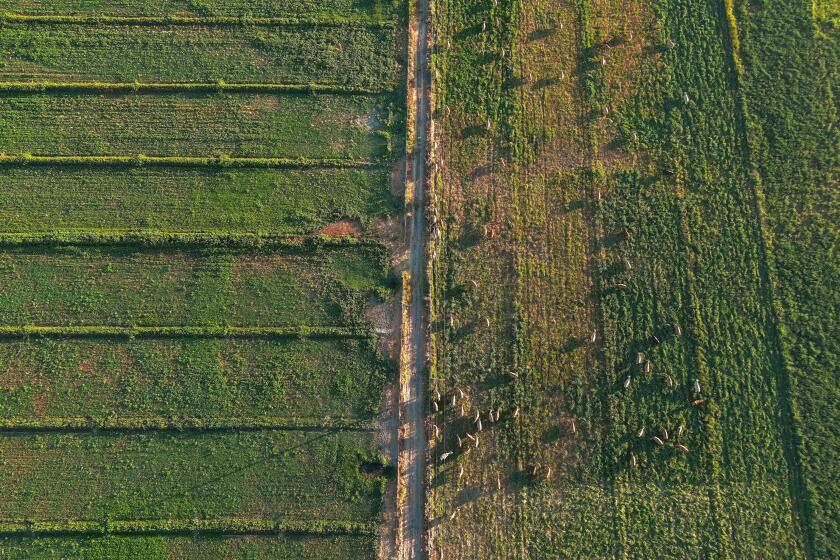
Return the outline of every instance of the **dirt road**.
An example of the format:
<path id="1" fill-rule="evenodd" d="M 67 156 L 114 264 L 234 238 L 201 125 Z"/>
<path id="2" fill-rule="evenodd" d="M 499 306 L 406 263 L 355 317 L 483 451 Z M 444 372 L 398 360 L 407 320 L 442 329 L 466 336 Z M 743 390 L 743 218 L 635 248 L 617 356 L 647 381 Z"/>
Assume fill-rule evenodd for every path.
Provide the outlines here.
<path id="1" fill-rule="evenodd" d="M 415 103 L 415 138 L 413 158 L 413 203 L 411 209 L 409 269 L 411 273 L 410 333 L 405 339 L 409 344 L 407 382 L 402 388 L 405 418 L 405 427 L 401 458 L 405 466 L 405 481 L 406 499 L 403 505 L 400 555 L 403 560 L 419 560 L 425 557 L 423 533 L 424 529 L 425 477 L 425 447 L 426 443 L 424 395 L 425 341 L 424 330 L 425 312 L 423 294 L 425 271 L 424 235 L 426 226 L 424 213 L 426 173 L 427 120 L 429 111 L 428 30 L 429 0 L 417 0 L 414 20 L 416 27 L 410 34 L 416 42 L 413 86 Z"/>

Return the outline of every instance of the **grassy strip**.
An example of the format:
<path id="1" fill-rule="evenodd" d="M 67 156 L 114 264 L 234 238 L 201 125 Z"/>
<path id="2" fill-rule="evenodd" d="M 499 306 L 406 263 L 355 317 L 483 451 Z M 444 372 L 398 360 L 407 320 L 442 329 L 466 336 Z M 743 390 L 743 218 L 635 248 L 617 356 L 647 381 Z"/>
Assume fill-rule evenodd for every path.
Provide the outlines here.
<path id="1" fill-rule="evenodd" d="M 394 22 L 368 18 L 332 16 L 328 17 L 254 17 L 250 16 L 232 17 L 221 16 L 201 17 L 159 16 L 114 16 L 92 15 L 33 15 L 9 13 L 0 14 L 0 26 L 7 23 L 20 24 L 65 25 L 114 25 L 137 26 L 217 26 L 290 27 L 294 26 L 307 27 L 357 27 L 375 29 L 389 29 L 394 27 Z"/>
<path id="2" fill-rule="evenodd" d="M 79 166 L 139 167 L 147 166 L 174 167 L 245 168 L 298 169 L 362 169 L 378 167 L 380 164 L 373 162 L 336 159 L 285 158 L 250 158 L 223 156 L 211 157 L 172 157 L 150 156 L 141 154 L 134 156 L 44 156 L 28 154 L 20 154 L 16 155 L 2 154 L 0 158 L 0 165 Z"/>
<path id="3" fill-rule="evenodd" d="M 349 520 L 308 520 L 253 518 L 235 517 L 231 518 L 201 519 L 153 519 L 96 521 L 74 520 L 47 521 L 7 520 L 0 521 L 0 536 L 60 536 L 151 535 L 188 534 L 211 535 L 250 535 L 273 534 L 326 535 L 373 535 L 375 531 L 375 524 Z"/>
<path id="4" fill-rule="evenodd" d="M 384 247 L 380 241 L 371 238 L 315 236 L 301 237 L 235 233 L 188 233 L 146 232 L 116 232 L 104 230 L 92 232 L 55 232 L 39 234 L 21 233 L 0 233 L 0 246 L 60 246 L 69 245 L 92 246 L 128 246 L 164 248 L 232 248 L 280 251 L 294 253 L 306 253 L 324 249 L 332 249 L 361 246 L 376 247 Z"/>
<path id="5" fill-rule="evenodd" d="M 322 431 L 333 430 L 370 431 L 374 429 L 371 423 L 355 418 L 274 417 L 270 416 L 227 417 L 182 417 L 160 416 L 125 417 L 11 417 L 0 417 L 0 431 L 18 432 L 71 431 L 117 431 L 121 432 L 138 431 L 242 431 L 265 430 L 307 430 Z"/>
<path id="6" fill-rule="evenodd" d="M 265 339 L 286 338 L 364 338 L 371 335 L 369 328 L 361 326 L 348 327 L 326 326 L 255 327 L 172 326 L 135 326 L 129 327 L 103 326 L 11 326 L 0 326 L 0 338 L 10 339 L 37 336 L 63 338 L 172 338 L 176 337 L 187 338 L 261 338 Z"/>
<path id="7" fill-rule="evenodd" d="M 303 83 L 299 84 L 285 83 L 227 83 L 223 81 L 202 83 L 197 82 L 179 83 L 150 83 L 132 82 L 128 83 L 92 82 L 61 82 L 41 81 L 19 82 L 0 82 L 0 93 L 42 93 L 51 92 L 74 93 L 175 93 L 179 92 L 202 93 L 253 93 L 276 94 L 298 94 L 373 95 L 384 93 L 389 90 L 370 88 L 365 88 L 336 84 Z"/>

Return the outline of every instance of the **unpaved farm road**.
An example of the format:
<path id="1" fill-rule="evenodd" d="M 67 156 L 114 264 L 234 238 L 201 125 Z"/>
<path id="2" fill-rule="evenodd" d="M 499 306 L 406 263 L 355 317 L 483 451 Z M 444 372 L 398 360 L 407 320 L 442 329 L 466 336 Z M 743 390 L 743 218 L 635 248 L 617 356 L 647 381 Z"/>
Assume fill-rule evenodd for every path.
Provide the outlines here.
<path id="1" fill-rule="evenodd" d="M 417 28 L 409 31 L 416 41 L 415 56 L 415 73 L 413 83 L 415 106 L 415 140 L 412 158 L 414 188 L 411 212 L 409 269 L 411 273 L 411 294 L 408 342 L 408 385 L 403 388 L 405 407 L 405 427 L 401 460 L 405 461 L 405 480 L 406 498 L 402 515 L 400 558 L 404 560 L 420 560 L 424 558 L 425 450 L 426 443 L 423 375 L 426 361 L 424 327 L 425 314 L 423 292 L 425 272 L 424 232 L 426 227 L 424 214 L 426 173 L 427 123 L 429 108 L 428 33 L 429 0 L 417 0 L 414 22 Z"/>

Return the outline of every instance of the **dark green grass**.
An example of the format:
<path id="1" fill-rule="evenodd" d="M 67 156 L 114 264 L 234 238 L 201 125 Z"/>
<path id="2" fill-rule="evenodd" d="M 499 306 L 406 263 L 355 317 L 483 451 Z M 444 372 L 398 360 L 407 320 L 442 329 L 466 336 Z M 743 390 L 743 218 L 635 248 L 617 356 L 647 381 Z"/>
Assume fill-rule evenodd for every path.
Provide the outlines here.
<path id="1" fill-rule="evenodd" d="M 0 555 L 6 560 L 250 560 L 257 558 L 292 560 L 311 560 L 315 558 L 328 558 L 332 560 L 366 560 L 375 558 L 376 537 L 347 535 L 327 536 L 220 536 L 216 537 L 168 536 L 139 537 L 129 536 L 118 536 L 87 538 L 57 537 L 47 538 L 0 538 Z"/>
<path id="2" fill-rule="evenodd" d="M 387 141 L 373 128 L 386 119 L 383 98 L 363 96 L 305 95 L 172 94 L 162 95 L 84 95 L 49 94 L 0 97 L 0 152 L 42 155 L 120 155 L 141 154 L 157 156 L 208 156 L 223 154 L 238 157 L 338 158 L 360 160 L 373 160 L 385 153 Z"/>
<path id="3" fill-rule="evenodd" d="M 200 17 L 215 16 L 234 16 L 245 15 L 273 17 L 324 15 L 328 16 L 333 15 L 386 16 L 393 13 L 395 2 L 391 0 L 116 0 L 1 0 L 0 5 L 0 12 L 8 12 L 29 14 L 84 15 L 113 15 L 124 16 L 179 15 Z"/>
<path id="4" fill-rule="evenodd" d="M 380 505 L 383 481 L 360 473 L 360 463 L 377 458 L 371 432 L 274 431 L 270 432 L 213 433 L 61 434 L 19 434 L 0 437 L 0 455 L 4 463 L 4 476 L 0 485 L 4 493 L 3 518 L 12 519 L 50 520 L 59 519 L 155 519 L 238 516 L 271 517 L 279 514 L 290 519 L 375 521 Z"/>
<path id="5" fill-rule="evenodd" d="M 378 356 L 371 339 L 313 340 L 309 339 L 261 340 L 197 339 L 165 340 L 57 339 L 33 338 L 29 340 L 0 342 L 0 415 L 7 418 L 78 417 L 89 416 L 93 419 L 115 417 L 171 416 L 216 418 L 258 416 L 317 418 L 354 418 L 369 420 L 377 414 L 382 389 L 389 375 L 389 369 Z"/>
<path id="6" fill-rule="evenodd" d="M 388 295 L 388 274 L 383 251 L 373 248 L 327 249 L 310 255 L 244 254 L 227 252 L 193 253 L 127 248 L 27 247 L 0 250 L 0 325 L 107 325 L 111 326 L 198 325 L 248 326 L 341 325 L 361 323 L 365 304 L 376 294 Z"/>
<path id="7" fill-rule="evenodd" d="M 7 232 L 104 229 L 119 230 L 203 231 L 302 233 L 312 231 L 338 219 L 357 219 L 368 225 L 374 218 L 387 216 L 396 210 L 390 192 L 387 172 L 353 169 L 331 170 L 210 169 L 154 168 L 116 169 L 79 167 L 3 167 L 0 171 L 3 193 L 0 203 L 0 229 Z"/>
<path id="8" fill-rule="evenodd" d="M 838 148 L 837 85 L 836 76 L 840 39 L 836 33 L 821 38 L 816 32 L 809 3 L 775 0 L 764 2 L 761 10 L 751 10 L 741 3 L 735 15 L 741 34 L 741 57 L 745 66 L 742 81 L 747 109 L 753 161 L 760 176 L 768 238 L 776 277 L 776 296 L 781 308 L 781 335 L 787 351 L 786 364 L 790 374 L 790 393 L 798 425 L 798 461 L 802 468 L 811 525 L 808 532 L 815 558 L 840 558 L 840 484 L 836 475 L 840 440 L 840 407 L 837 403 L 837 372 L 840 359 L 840 324 L 836 315 L 840 304 L 837 280 L 840 273 L 838 224 L 840 220 L 840 198 L 837 181 L 840 164 Z"/>
<path id="9" fill-rule="evenodd" d="M 0 32 L 0 80 L 20 80 L 148 82 L 248 82 L 337 83 L 388 89 L 394 86 L 397 73 L 394 62 L 396 35 L 395 29 L 369 29 L 349 27 L 322 29 L 309 27 L 287 28 L 175 26 L 94 26 L 5 24 Z"/>

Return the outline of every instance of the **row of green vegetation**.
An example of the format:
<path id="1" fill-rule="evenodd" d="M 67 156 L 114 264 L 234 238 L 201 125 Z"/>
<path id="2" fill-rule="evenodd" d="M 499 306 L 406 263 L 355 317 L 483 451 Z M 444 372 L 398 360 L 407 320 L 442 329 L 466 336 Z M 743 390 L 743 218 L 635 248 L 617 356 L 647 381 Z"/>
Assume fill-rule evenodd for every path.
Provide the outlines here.
<path id="1" fill-rule="evenodd" d="M 840 558 L 840 487 L 836 475 L 836 462 L 840 449 L 840 409 L 836 401 L 837 364 L 840 360 L 840 324 L 836 312 L 840 304 L 836 281 L 840 273 L 838 224 L 840 220 L 840 195 L 836 181 L 840 170 L 837 91 L 840 66 L 840 36 L 836 27 L 827 26 L 822 33 L 814 20 L 810 3 L 769 0 L 757 11 L 740 2 L 734 15 L 740 41 L 739 55 L 744 69 L 740 82 L 746 105 L 751 157 L 763 202 L 763 218 L 771 260 L 781 339 L 784 345 L 785 369 L 790 378 L 783 386 L 787 397 L 792 401 L 798 447 L 796 463 L 802 469 L 803 499 L 806 509 L 806 537 L 813 558 Z"/>
<path id="2" fill-rule="evenodd" d="M 340 219 L 358 220 L 366 225 L 395 211 L 387 172 L 380 170 L 346 169 L 312 170 L 166 168 L 142 167 L 117 169 L 73 166 L 49 167 L 0 167 L 0 181 L 3 185 L 3 196 L 0 200 L 0 219 L 6 232 L 45 232 L 59 230 L 136 230 L 226 232 L 256 232 L 280 234 L 308 233 Z"/>
<path id="3" fill-rule="evenodd" d="M 0 538 L 0 555 L 6 560 L 216 560 L 276 559 L 297 560 L 329 559 L 334 560 L 355 560 L 374 557 L 376 549 L 376 537 L 371 535 L 306 536 L 302 535 L 264 536 L 176 536 L 168 535 L 141 537 L 131 536 L 79 537 L 12 537 Z"/>
<path id="4" fill-rule="evenodd" d="M 0 325 L 110 325 L 119 326 L 164 325 L 248 326 L 342 325 L 362 323 L 365 306 L 373 296 L 390 296 L 386 255 L 383 247 L 357 247 L 321 250 L 309 255 L 258 254 L 224 251 L 202 253 L 149 250 L 127 247 L 23 247 L 0 250 Z"/>
<path id="5" fill-rule="evenodd" d="M 392 27 L 380 28 L 338 27 L 325 31 L 316 27 L 253 28 L 192 26 L 153 26 L 149 27 L 52 25 L 6 23 L 0 31 L 0 79 L 7 81 L 39 80 L 56 81 L 167 82 L 227 82 L 308 83 L 317 75 L 315 82 L 380 88 L 397 83 L 393 54 L 398 31 Z"/>
<path id="6" fill-rule="evenodd" d="M 360 467 L 365 462 L 378 462 L 373 434 L 367 432 L 271 431 L 267 432 L 200 433 L 166 433 L 154 432 L 123 434 L 63 433 L 7 434 L 0 438 L 0 457 L 3 463 L 4 518 L 51 521 L 58 519 L 104 520 L 109 519 L 168 519 L 214 517 L 270 517 L 279 513 L 292 520 L 339 520 L 374 521 L 378 515 L 385 478 L 366 475 Z"/>
<path id="7" fill-rule="evenodd" d="M 388 120 L 385 98 L 368 96 L 242 94 L 199 94 L 137 94 L 115 95 L 77 94 L 42 94 L 0 97 L 0 145 L 5 153 L 30 153 L 34 155 L 121 155 L 142 154 L 156 156 L 209 156 L 224 154 L 235 157 L 336 158 L 356 160 L 375 160 L 386 152 L 388 143 L 381 130 Z"/>
<path id="8" fill-rule="evenodd" d="M 94 339 L 34 337 L 0 342 L 0 414 L 6 417 L 39 419 L 43 417 L 64 418 L 90 417 L 94 425 L 107 418 L 178 417 L 204 418 L 253 417 L 263 416 L 314 419 L 350 419 L 371 420 L 379 411 L 381 386 L 391 377 L 390 367 L 378 356 L 373 340 L 368 338 L 206 339 Z"/>
<path id="9" fill-rule="evenodd" d="M 32 14 L 82 15 L 132 16 L 141 15 L 167 16 L 172 15 L 203 17 L 248 15 L 258 17 L 328 15 L 365 15 L 381 17 L 392 16 L 399 5 L 398 0 L 115 0 L 1 0 L 0 12 Z"/>

